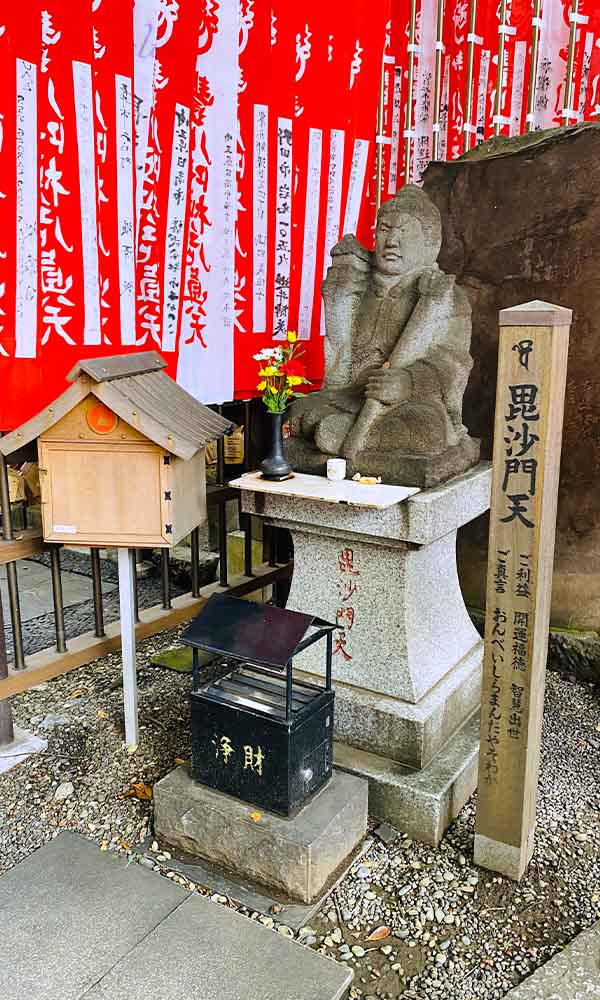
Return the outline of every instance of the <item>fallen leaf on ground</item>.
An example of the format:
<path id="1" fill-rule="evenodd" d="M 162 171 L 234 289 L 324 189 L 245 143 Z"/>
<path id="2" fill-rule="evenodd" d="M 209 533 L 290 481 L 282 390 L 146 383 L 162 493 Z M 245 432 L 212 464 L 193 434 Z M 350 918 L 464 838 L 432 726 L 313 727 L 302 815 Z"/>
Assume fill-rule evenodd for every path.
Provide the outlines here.
<path id="1" fill-rule="evenodd" d="M 144 783 L 136 783 L 121 795 L 121 798 L 135 798 L 141 800 L 147 800 L 152 799 L 153 795 L 152 787 Z"/>
<path id="2" fill-rule="evenodd" d="M 367 941 L 377 941 L 382 940 L 390 936 L 391 932 L 389 927 L 382 925 L 371 932 L 367 937 Z"/>
<path id="3" fill-rule="evenodd" d="M 109 716 L 108 712 L 104 709 L 98 709 L 97 713 L 97 717 L 100 719 L 107 719 L 110 717 Z"/>
<path id="4" fill-rule="evenodd" d="M 254 811 L 249 814 L 252 821 L 257 823 L 258 822 L 262 819 L 262 813 L 258 811 Z"/>
<path id="5" fill-rule="evenodd" d="M 71 698 L 77 698 L 83 695 L 85 690 L 81 689 L 75 689 L 70 695 Z"/>
<path id="6" fill-rule="evenodd" d="M 179 757 L 175 757 L 174 761 L 176 765 L 184 765 L 188 763 L 188 762 L 185 758 Z"/>

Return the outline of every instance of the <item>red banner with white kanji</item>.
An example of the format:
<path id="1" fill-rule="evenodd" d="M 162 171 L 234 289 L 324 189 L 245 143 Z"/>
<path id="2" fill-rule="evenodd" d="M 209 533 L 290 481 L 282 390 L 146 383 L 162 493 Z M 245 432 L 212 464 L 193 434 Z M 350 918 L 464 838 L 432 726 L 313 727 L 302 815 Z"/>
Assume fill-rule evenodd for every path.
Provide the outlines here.
<path id="1" fill-rule="evenodd" d="M 211 403 L 255 394 L 256 352 L 296 328 L 311 380 L 317 386 L 322 375 L 324 322 L 320 290 L 334 243 L 350 231 L 372 247 L 377 202 L 394 195 L 407 180 L 419 184 L 431 158 L 452 159 L 483 139 L 593 119 L 600 111 L 600 12 L 592 0 L 519 0 L 442 3 L 438 0 L 384 0 L 379 4 L 273 0 L 92 0 L 82 5 L 62 0 L 29 0 L 18 9 L 6 3 L 0 11 L 0 429 L 10 430 L 62 392 L 67 372 L 79 358 L 153 348 L 164 354 L 170 374 L 199 399 Z"/>

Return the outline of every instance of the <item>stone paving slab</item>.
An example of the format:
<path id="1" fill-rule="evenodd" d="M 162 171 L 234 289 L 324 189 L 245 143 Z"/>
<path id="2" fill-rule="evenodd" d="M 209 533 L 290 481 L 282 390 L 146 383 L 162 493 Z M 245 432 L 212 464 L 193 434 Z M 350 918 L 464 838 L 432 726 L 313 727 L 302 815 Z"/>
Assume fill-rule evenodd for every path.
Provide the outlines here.
<path id="1" fill-rule="evenodd" d="M 202 897 L 194 895 L 175 911 L 112 971 L 85 995 L 85 1000 L 341 1000 L 346 994 L 352 980 L 351 970 L 306 948 L 271 930 Z"/>
<path id="2" fill-rule="evenodd" d="M 345 997 L 352 978 L 352 971 L 224 907 L 190 893 L 138 865 L 99 850 L 95 843 L 65 832 L 0 878 L 0 997 L 4 1000 L 209 1000 L 336 1000 Z"/>
<path id="3" fill-rule="evenodd" d="M 558 954 L 517 987 L 506 994 L 505 1000 L 600 1000 L 600 921 L 589 929 L 581 933 Z"/>
<path id="4" fill-rule="evenodd" d="M 129 864 L 112 854 L 100 852 L 96 844 L 70 833 L 64 833 L 0 878 L 0 997 L 4 1000 L 77 1000 L 142 940 L 190 894 L 136 864 Z"/>

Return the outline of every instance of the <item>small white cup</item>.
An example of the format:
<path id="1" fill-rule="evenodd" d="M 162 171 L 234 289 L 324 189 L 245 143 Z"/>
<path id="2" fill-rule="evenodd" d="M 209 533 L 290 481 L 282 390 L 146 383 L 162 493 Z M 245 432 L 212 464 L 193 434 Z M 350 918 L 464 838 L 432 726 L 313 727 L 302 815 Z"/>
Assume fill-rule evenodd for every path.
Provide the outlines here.
<path id="1" fill-rule="evenodd" d="M 327 479 L 333 481 L 343 481 L 346 477 L 346 460 L 339 458 L 333 458 L 327 460 Z"/>

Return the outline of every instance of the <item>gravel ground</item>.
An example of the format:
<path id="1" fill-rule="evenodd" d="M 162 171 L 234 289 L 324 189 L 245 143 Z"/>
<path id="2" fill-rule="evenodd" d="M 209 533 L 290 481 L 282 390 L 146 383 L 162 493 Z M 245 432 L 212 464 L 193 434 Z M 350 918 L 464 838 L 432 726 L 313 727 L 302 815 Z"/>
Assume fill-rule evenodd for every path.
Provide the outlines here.
<path id="1" fill-rule="evenodd" d="M 475 800 L 469 802 L 437 851 L 401 836 L 386 844 L 372 827 L 370 846 L 312 922 L 296 935 L 303 944 L 352 965 L 356 973 L 352 998 L 448 998 L 466 1000 L 499 998 L 600 916 L 600 701 L 592 686 L 549 673 L 543 737 L 538 831 L 535 855 L 525 879 L 519 886 L 472 865 Z M 16 723 L 48 738 L 48 749 L 0 778 L 0 872 L 9 869 L 63 829 L 73 830 L 97 842 L 103 849 L 128 852 L 151 831 L 152 801 L 122 796 L 135 785 L 151 785 L 190 754 L 188 701 L 190 678 L 150 666 L 151 654 L 176 642 L 178 629 L 140 643 L 139 696 L 142 747 L 132 756 L 124 748 L 119 656 L 114 654 L 13 699 Z M 285 908 L 270 916 L 242 912 L 289 936 L 294 934 L 285 924 Z M 169 857 L 157 851 L 152 866 L 185 885 L 189 882 L 169 869 Z M 219 896 L 223 905 L 237 905 Z"/>

